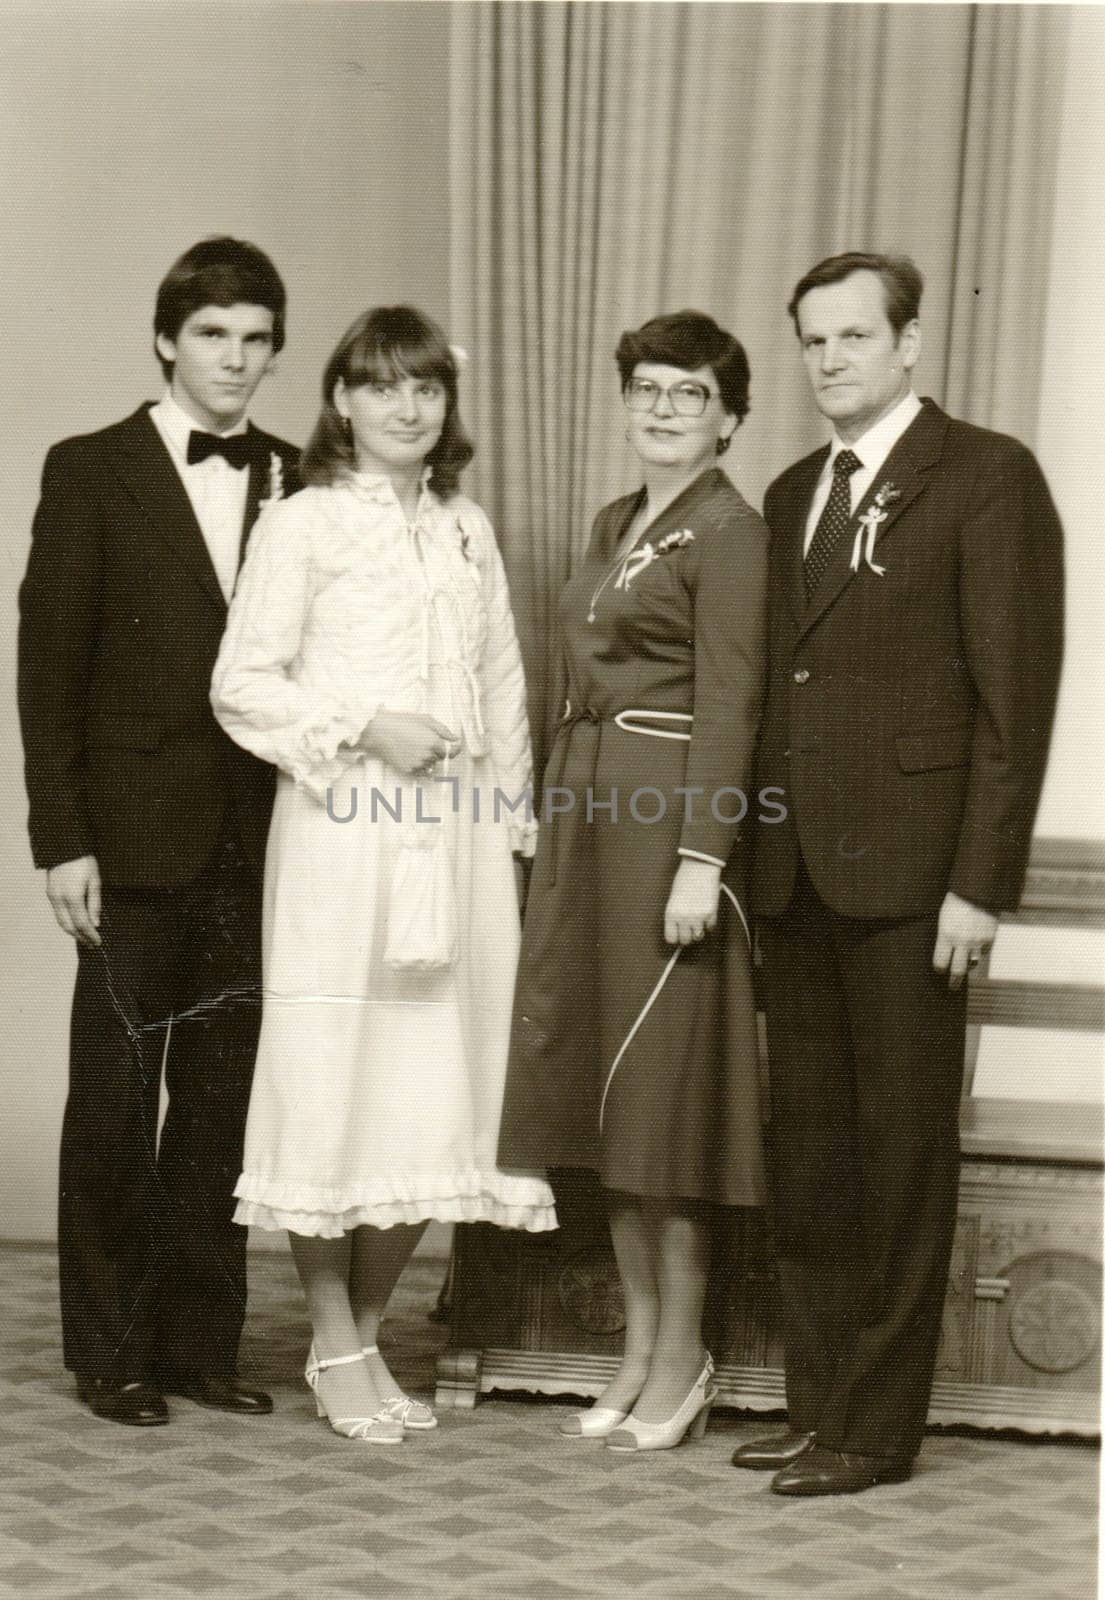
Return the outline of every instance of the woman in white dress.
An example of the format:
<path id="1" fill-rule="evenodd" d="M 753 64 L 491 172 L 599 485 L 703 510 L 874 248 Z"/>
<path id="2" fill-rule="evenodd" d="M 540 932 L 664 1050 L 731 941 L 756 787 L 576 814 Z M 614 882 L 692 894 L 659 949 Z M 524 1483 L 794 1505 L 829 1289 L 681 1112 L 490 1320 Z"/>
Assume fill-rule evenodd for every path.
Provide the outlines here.
<path id="1" fill-rule="evenodd" d="M 437 1422 L 430 1408 L 403 1395 L 377 1348 L 386 1303 L 428 1220 L 483 1221 L 535 1231 L 556 1227 L 552 1193 L 540 1173 L 499 1170 L 496 1157 L 519 933 L 514 855 L 532 855 L 531 761 L 523 676 L 504 573 L 491 526 L 480 508 L 456 492 L 459 473 L 473 453 L 458 419 L 456 359 L 435 323 L 410 307 L 369 310 L 344 335 L 323 373 L 323 409 L 303 459 L 304 490 L 266 508 L 252 536 L 214 675 L 211 700 L 220 723 L 238 743 L 280 769 L 265 872 L 264 1012 L 235 1218 L 268 1229 L 287 1229 L 314 1331 L 306 1377 L 337 1432 L 385 1444 Z"/>

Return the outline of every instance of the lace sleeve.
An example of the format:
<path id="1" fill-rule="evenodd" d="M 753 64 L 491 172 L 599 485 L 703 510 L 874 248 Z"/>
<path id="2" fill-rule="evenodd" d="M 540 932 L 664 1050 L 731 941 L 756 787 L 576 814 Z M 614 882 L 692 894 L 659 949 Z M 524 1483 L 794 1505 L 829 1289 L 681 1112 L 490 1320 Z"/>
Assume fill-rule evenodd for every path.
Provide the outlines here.
<path id="1" fill-rule="evenodd" d="M 379 707 L 366 697 L 352 700 L 298 681 L 295 672 L 312 597 L 313 571 L 309 498 L 305 495 L 277 503 L 263 513 L 255 528 L 231 607 L 212 682 L 211 699 L 216 718 L 236 743 L 291 775 L 297 783 L 322 800 L 328 785 L 362 755 L 355 743 Z"/>

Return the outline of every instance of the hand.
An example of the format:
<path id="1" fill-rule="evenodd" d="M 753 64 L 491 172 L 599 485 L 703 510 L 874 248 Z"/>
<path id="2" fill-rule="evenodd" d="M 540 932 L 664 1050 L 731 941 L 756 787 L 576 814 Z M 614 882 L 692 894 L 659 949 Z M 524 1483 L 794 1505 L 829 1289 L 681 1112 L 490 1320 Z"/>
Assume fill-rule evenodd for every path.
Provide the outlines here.
<path id="1" fill-rule="evenodd" d="M 685 945 L 698 941 L 716 925 L 720 890 L 721 867 L 716 864 L 684 856 L 677 868 L 664 915 L 664 935 L 667 943 Z"/>
<path id="2" fill-rule="evenodd" d="M 424 714 L 379 710 L 362 734 L 359 743 L 369 753 L 377 755 L 390 766 L 404 775 L 414 775 L 429 771 L 439 759 L 459 753 L 461 740 L 436 719 Z"/>
<path id="3" fill-rule="evenodd" d="M 939 915 L 937 935 L 933 957 L 934 968 L 941 972 L 947 971 L 950 989 L 958 991 L 969 968 L 976 964 L 993 942 L 998 928 L 998 917 L 950 892 L 945 897 Z"/>
<path id="4" fill-rule="evenodd" d="M 101 916 L 101 883 L 97 859 L 89 854 L 48 869 L 46 877 L 46 892 L 58 923 L 65 932 L 86 946 L 99 948 L 101 940 L 98 930 Z"/>

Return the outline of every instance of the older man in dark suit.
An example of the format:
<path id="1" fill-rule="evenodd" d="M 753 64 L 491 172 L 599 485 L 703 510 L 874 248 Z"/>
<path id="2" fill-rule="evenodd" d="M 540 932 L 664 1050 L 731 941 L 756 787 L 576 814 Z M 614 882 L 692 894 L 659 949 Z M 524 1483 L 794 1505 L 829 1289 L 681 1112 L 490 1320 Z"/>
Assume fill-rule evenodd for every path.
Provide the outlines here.
<path id="1" fill-rule="evenodd" d="M 853 253 L 826 259 L 799 282 L 790 305 L 817 405 L 834 426 L 831 443 L 785 471 L 768 489 L 764 514 L 772 532 L 769 687 L 756 783 L 786 791 L 786 818 L 758 828 L 752 887 L 763 952 L 771 1080 L 777 1239 L 786 1355 L 789 1430 L 738 1448 L 735 1465 L 776 1471 L 771 1488 L 789 1496 L 852 1492 L 908 1476 L 925 1427 L 956 1213 L 959 1161 L 958 1120 L 965 1033 L 965 973 L 994 938 L 999 913 L 1018 904 L 1048 747 L 1060 663 L 1062 620 L 1061 527 L 1035 458 L 1017 441 L 955 420 L 911 391 L 911 371 L 919 355 L 921 275 L 908 259 Z"/>
<path id="2" fill-rule="evenodd" d="M 242 1413 L 271 1411 L 270 1398 L 239 1383 L 234 1370 L 245 1305 L 245 1232 L 230 1220 L 259 1022 L 260 877 L 273 790 L 273 771 L 230 742 L 211 715 L 209 684 L 246 538 L 261 504 L 293 487 L 296 451 L 246 422 L 246 407 L 284 339 L 285 291 L 272 263 L 254 245 L 217 237 L 197 244 L 174 265 L 157 292 L 154 344 L 168 383 L 164 397 L 105 430 L 59 443 L 48 453 L 21 602 L 19 689 L 33 853 L 59 924 L 77 940 L 78 968 L 71 1026 L 70 1085 L 61 1143 L 59 1242 L 64 1358 L 95 1414 L 134 1426 L 165 1422 L 167 1392 Z M 169 1099 L 159 1138 L 158 1113 L 163 1060 Z"/>

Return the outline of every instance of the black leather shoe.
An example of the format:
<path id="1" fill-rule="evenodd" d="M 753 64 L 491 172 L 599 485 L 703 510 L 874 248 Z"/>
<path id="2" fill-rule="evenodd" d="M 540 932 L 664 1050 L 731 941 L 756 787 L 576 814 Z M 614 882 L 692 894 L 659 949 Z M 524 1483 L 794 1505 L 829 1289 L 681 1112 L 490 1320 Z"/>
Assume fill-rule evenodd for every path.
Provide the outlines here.
<path id="1" fill-rule="evenodd" d="M 122 1424 L 133 1426 L 154 1426 L 169 1423 L 169 1411 L 161 1394 L 148 1383 L 137 1381 L 120 1385 L 109 1380 L 78 1374 L 77 1379 L 78 1394 L 96 1416 Z"/>
<path id="2" fill-rule="evenodd" d="M 788 1428 L 782 1432 L 748 1441 L 737 1447 L 731 1459 L 735 1467 L 753 1470 L 777 1472 L 799 1458 L 813 1446 L 816 1438 L 815 1433 Z"/>
<path id="3" fill-rule="evenodd" d="M 912 1459 L 881 1457 L 836 1451 L 815 1445 L 774 1477 L 770 1486 L 773 1492 L 787 1496 L 817 1496 L 857 1493 L 877 1485 L 902 1482 L 911 1477 Z"/>
<path id="4" fill-rule="evenodd" d="M 208 1408 L 248 1415 L 261 1415 L 271 1413 L 273 1409 L 272 1397 L 263 1391 L 244 1387 L 235 1375 L 208 1375 L 177 1370 L 161 1370 L 158 1374 L 158 1382 L 163 1392 L 184 1398 Z"/>

